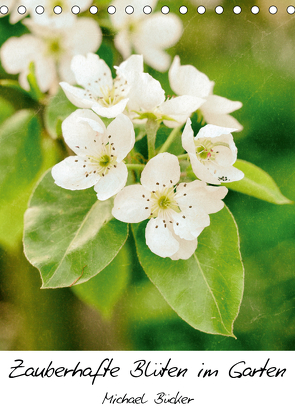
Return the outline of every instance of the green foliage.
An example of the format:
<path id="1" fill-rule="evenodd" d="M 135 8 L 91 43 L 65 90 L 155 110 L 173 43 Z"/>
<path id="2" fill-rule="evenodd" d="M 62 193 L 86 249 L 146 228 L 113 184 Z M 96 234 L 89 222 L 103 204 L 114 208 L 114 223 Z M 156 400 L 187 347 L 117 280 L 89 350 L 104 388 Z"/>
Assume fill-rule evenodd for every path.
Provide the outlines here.
<path id="1" fill-rule="evenodd" d="M 113 260 L 127 239 L 128 225 L 113 219 L 111 213 L 112 201 L 98 201 L 94 190 L 70 191 L 56 186 L 49 171 L 41 180 L 33 193 L 29 207 L 25 214 L 24 245 L 25 254 L 30 262 L 39 269 L 42 277 L 43 288 L 52 288 L 70 286 L 78 280 L 83 283 L 100 272 Z"/>
<path id="2" fill-rule="evenodd" d="M 0 82 L 0 86 L 12 89 L 17 93 L 20 93 L 26 97 L 27 96 L 31 99 L 37 101 L 41 100 L 44 96 L 45 95 L 41 92 L 36 79 L 34 62 L 31 62 L 29 66 L 29 72 L 27 76 L 27 80 L 31 89 L 28 91 L 24 90 L 19 84 L 19 82 L 13 79 L 1 79 Z"/>
<path id="3" fill-rule="evenodd" d="M 16 113 L 10 118 L 6 120 L 2 126 L 1 131 L 0 145 L 1 147 L 0 164 L 2 168 L 0 172 L 0 193 L 1 199 L 6 198 L 14 198 L 25 186 L 29 185 L 36 175 L 41 167 L 42 162 L 41 145 L 41 127 L 39 121 L 34 112 L 27 110 L 23 110 Z"/>
<path id="4" fill-rule="evenodd" d="M 199 238 L 199 242 L 196 252 L 190 259 L 174 261 L 167 258 L 164 259 L 153 254 L 146 245 L 144 233 L 145 223 L 134 225 L 134 232 L 139 260 L 146 274 L 155 285 L 168 303 L 176 312 L 179 316 L 195 328 L 208 333 L 233 336 L 233 323 L 238 314 L 243 292 L 243 267 L 239 250 L 239 237 L 235 221 L 228 209 L 224 208 L 223 210 L 211 216 L 211 225 L 204 230 Z"/>
<path id="5" fill-rule="evenodd" d="M 13 106 L 4 98 L 0 96 L 0 124 L 2 124 L 8 117 L 12 116 L 15 110 Z"/>
<path id="6" fill-rule="evenodd" d="M 271 203 L 280 204 L 289 204 L 293 202 L 283 196 L 278 187 L 272 178 L 264 171 L 260 168 L 249 162 L 241 160 L 237 160 L 234 166 L 244 172 L 244 177 L 241 181 L 223 184 L 230 189 L 267 201 Z"/>
<path id="7" fill-rule="evenodd" d="M 130 250 L 126 242 L 112 262 L 102 271 L 87 282 L 73 286 L 72 289 L 77 296 L 88 305 L 92 306 L 100 312 L 105 318 L 109 319 L 112 315 L 113 309 L 130 280 L 131 274 Z"/>
<path id="8" fill-rule="evenodd" d="M 57 94 L 51 98 L 48 104 L 45 109 L 44 116 L 44 120 L 45 126 L 48 132 L 52 138 L 56 139 L 62 136 L 61 125 L 64 119 L 77 109 L 66 97 L 62 89 L 60 88 Z"/>
<path id="9" fill-rule="evenodd" d="M 1 128 L 0 147 L 1 145 L 0 164 L 0 243 L 12 247 L 16 245 L 21 237 L 23 224 L 23 215 L 31 192 L 42 165 L 43 159 L 41 147 L 41 127 L 38 119 L 33 111 L 23 110 L 16 113 L 4 122 Z"/>

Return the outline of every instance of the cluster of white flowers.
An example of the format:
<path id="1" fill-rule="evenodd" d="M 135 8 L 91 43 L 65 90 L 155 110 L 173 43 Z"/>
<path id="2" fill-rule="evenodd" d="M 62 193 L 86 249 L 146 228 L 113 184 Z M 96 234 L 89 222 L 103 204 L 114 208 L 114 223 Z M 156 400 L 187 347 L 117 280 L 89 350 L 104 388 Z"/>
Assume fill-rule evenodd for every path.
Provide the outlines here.
<path id="1" fill-rule="evenodd" d="M 27 12 L 31 14 L 32 18 L 25 18 L 22 23 L 28 28 L 31 33 L 23 35 L 20 37 L 10 37 L 3 45 L 0 51 L 1 63 L 6 72 L 13 74 L 19 74 L 19 82 L 22 88 L 29 91 L 29 85 L 27 79 L 29 71 L 29 65 L 32 61 L 35 66 L 35 73 L 37 82 L 41 92 L 48 92 L 54 95 L 58 88 L 58 84 L 60 80 L 66 80 L 71 83 L 76 82 L 70 67 L 73 56 L 90 52 L 96 52 L 100 45 L 102 40 L 102 33 L 100 28 L 96 21 L 91 18 L 83 17 L 79 18 L 70 11 L 70 0 L 64 0 L 64 7 L 65 11 L 60 15 L 53 15 L 49 12 L 54 9 L 50 6 L 57 2 L 48 0 L 44 0 L 42 4 L 45 10 L 45 14 L 39 15 L 33 13 L 34 9 L 41 2 L 34 0 L 27 0 L 26 5 Z M 82 9 L 87 9 L 90 0 L 80 0 Z"/>
<path id="2" fill-rule="evenodd" d="M 228 192 L 225 186 L 215 186 L 227 182 L 240 180 L 244 174 L 232 166 L 238 156 L 231 132 L 242 128 L 227 112 L 240 107 L 241 103 L 218 97 L 219 102 L 225 105 L 219 110 L 212 92 L 213 83 L 203 74 L 191 66 L 181 66 L 178 57 L 175 58 L 169 71 L 170 83 L 175 92 L 180 92 L 179 96 L 167 99 L 160 83 L 149 74 L 143 71 L 143 56 L 133 54 L 116 68 L 116 79 L 112 78 L 111 72 L 106 63 L 95 54 L 89 53 L 85 56 L 78 55 L 73 58 L 71 68 L 79 87 L 72 86 L 65 81 L 60 84 L 69 100 L 80 108 L 63 121 L 62 128 L 65 142 L 78 156 L 70 156 L 52 168 L 52 174 L 57 185 L 72 190 L 94 187 L 99 200 L 105 200 L 115 195 L 112 215 L 122 222 L 135 223 L 149 219 L 146 229 L 146 242 L 151 251 L 159 256 L 174 259 L 188 259 L 196 250 L 199 235 L 210 222 L 209 214 L 222 210 L 224 204 L 222 200 Z M 182 135 L 182 145 L 191 161 L 192 168 L 198 180 L 179 183 L 181 174 L 178 157 L 166 152 L 161 152 L 152 158 L 142 167 L 141 184 L 126 185 L 128 174 L 127 166 L 123 160 L 132 149 L 135 143 L 134 124 L 138 124 L 153 120 L 159 128 L 161 122 L 172 128 L 179 127 L 186 124 Z M 191 127 L 190 115 L 197 110 L 202 111 L 204 119 L 217 114 L 215 125 L 209 124 L 200 129 L 196 138 Z M 107 129 L 99 116 L 113 119 Z M 224 120 L 230 125 L 234 124 L 236 128 L 217 125 Z"/>
<path id="3" fill-rule="evenodd" d="M 209 215 L 223 209 L 227 188 L 220 184 L 240 180 L 244 174 L 233 166 L 237 157 L 237 150 L 231 133 L 243 128 L 230 114 L 243 105 L 213 94 L 214 83 L 204 74 L 191 65 L 181 65 L 177 55 L 170 66 L 170 56 L 163 50 L 174 44 L 181 37 L 182 27 L 180 19 L 172 14 L 167 16 L 157 13 L 150 16 L 141 13 L 146 1 L 116 0 L 114 4 L 118 12 L 110 18 L 117 33 L 113 41 L 125 60 L 115 68 L 116 76 L 113 80 L 111 68 L 95 53 L 102 42 L 102 34 L 99 26 L 93 18 L 68 16 L 73 0 L 63 0 L 63 15 L 52 17 L 52 0 L 42 0 L 46 13 L 37 19 L 32 12 L 38 0 L 27 0 L 26 7 L 31 17 L 22 21 L 32 33 L 8 39 L 1 48 L 1 62 L 7 72 L 19 75 L 19 83 L 25 89 L 30 89 L 27 78 L 31 61 L 35 64 L 35 76 L 41 92 L 56 93 L 59 83 L 68 98 L 78 109 L 62 122 L 62 130 L 65 142 L 74 154 L 52 167 L 52 175 L 57 185 L 70 190 L 80 190 L 93 187 L 100 201 L 114 197 L 113 216 L 122 222 L 135 223 L 149 219 L 145 230 L 146 242 L 151 251 L 159 256 L 174 259 L 188 259 L 196 251 L 199 234 L 211 223 Z M 156 133 L 162 122 L 169 128 L 178 130 L 185 125 L 182 135 L 182 145 L 187 154 L 177 157 L 161 149 L 157 155 L 155 148 Z M 135 142 L 134 124 L 142 127 L 145 123 L 149 150 L 149 160 L 146 165 L 135 164 L 132 152 Z M 159 81 L 144 71 L 144 62 L 160 71 L 168 71 L 170 85 L 176 96 L 167 97 Z M 181 172 L 179 160 L 188 157 L 197 179 L 189 182 L 180 182 Z M 190 118 L 196 110 L 201 116 L 205 125 L 195 137 Z M 128 168 L 142 171 L 139 184 L 131 184 Z M 127 5 L 134 5 L 134 13 L 128 16 L 123 9 Z M 89 7 L 89 0 L 80 0 L 79 5 L 82 11 Z M 113 119 L 106 127 L 100 117 Z M 158 1 L 154 0 L 149 3 L 154 8 Z M 133 48 L 138 54 L 132 55 Z"/>
<path id="4" fill-rule="evenodd" d="M 91 17 L 79 17 L 71 12 L 72 6 L 78 6 L 81 12 L 87 10 L 92 4 L 91 0 L 64 0 L 57 2 L 62 9 L 62 13 L 58 15 L 52 12 L 57 3 L 55 0 L 9 0 L 8 5 L 10 12 L 10 22 L 15 23 L 22 19 L 22 23 L 32 32 L 19 37 L 11 37 L 2 46 L 0 52 L 1 63 L 6 72 L 12 74 L 19 74 L 19 82 L 22 88 L 29 91 L 29 85 L 27 80 L 30 62 L 34 63 L 37 82 L 42 92 L 56 93 L 59 81 L 64 81 L 74 84 L 76 80 L 70 67 L 71 60 L 75 55 L 96 52 L 102 43 L 102 33 L 97 20 Z M 131 55 L 133 49 L 144 57 L 145 62 L 159 71 L 166 71 L 170 64 L 170 55 L 163 50 L 170 47 L 179 40 L 182 34 L 182 23 L 180 18 L 173 14 L 166 16 L 159 12 L 147 16 L 143 11 L 146 1 L 136 0 L 116 0 L 114 4 L 118 12 L 110 16 L 113 29 L 116 34 L 114 41 L 116 47 L 125 59 Z M 124 11 L 127 5 L 134 5 L 134 13 L 129 15 Z M 17 11 L 20 5 L 25 6 L 25 13 L 21 14 Z M 43 14 L 36 14 L 36 7 L 43 7 Z M 149 4 L 155 9 L 158 0 L 152 0 Z"/>

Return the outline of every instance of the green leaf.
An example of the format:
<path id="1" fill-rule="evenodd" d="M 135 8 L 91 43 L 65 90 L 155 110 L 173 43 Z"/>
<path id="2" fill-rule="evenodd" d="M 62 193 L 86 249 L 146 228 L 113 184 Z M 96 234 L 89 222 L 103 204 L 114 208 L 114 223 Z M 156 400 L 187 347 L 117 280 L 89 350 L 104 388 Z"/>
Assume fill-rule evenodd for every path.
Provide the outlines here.
<path id="1" fill-rule="evenodd" d="M 145 223 L 133 225 L 139 260 L 146 274 L 155 285 L 168 303 L 182 319 L 198 330 L 209 333 L 229 336 L 233 336 L 233 323 L 238 314 L 243 292 L 243 283 L 244 273 L 239 248 L 239 237 L 237 227 L 233 217 L 228 209 L 224 208 L 223 210 L 210 216 L 211 222 L 210 226 L 204 229 L 199 238 L 198 246 L 194 255 L 187 260 L 180 260 L 174 261 L 169 258 L 162 258 L 157 256 L 150 251 L 145 242 Z"/>
<path id="2" fill-rule="evenodd" d="M 44 116 L 44 120 L 45 126 L 47 130 L 51 137 L 55 139 L 62 136 L 61 125 L 64 119 L 77 109 L 67 98 L 64 93 L 62 89 L 59 89 L 58 93 L 50 99 L 48 106 L 46 106 Z"/>
<path id="3" fill-rule="evenodd" d="M 1 124 L 15 112 L 15 110 L 11 103 L 4 98 L 0 96 L 0 124 Z"/>
<path id="4" fill-rule="evenodd" d="M 0 244 L 13 250 L 20 245 L 23 232 L 23 218 L 30 196 L 38 178 L 50 167 L 57 162 L 57 155 L 56 144 L 51 140 L 45 139 L 41 140 L 41 126 L 38 119 L 33 111 L 25 110 L 16 113 L 4 122 L 1 128 L 1 132 L 0 143 L 1 147 L 0 162 Z"/>
<path id="5" fill-rule="evenodd" d="M 50 139 L 43 138 L 42 147 L 43 163 L 41 168 L 29 185 L 20 190 L 14 198 L 8 199 L 0 206 L 0 244 L 12 250 L 16 249 L 20 245 L 23 233 L 24 219 L 24 214 L 27 208 L 29 199 L 36 184 L 38 178 L 40 178 L 48 168 L 52 167 L 58 160 L 59 154 L 57 148 L 57 144 Z"/>
<path id="6" fill-rule="evenodd" d="M 126 287 L 131 277 L 131 265 L 129 252 L 130 250 L 127 242 L 122 248 L 114 259 L 105 269 L 85 283 L 79 284 L 72 287 L 73 292 L 84 302 L 98 310 L 106 319 L 110 318 L 115 305 L 118 301 L 123 291 Z"/>
<path id="7" fill-rule="evenodd" d="M 32 110 L 23 110 L 16 113 L 11 117 L 5 121 L 1 127 L 0 144 L 1 148 L 0 159 L 0 243 L 5 246 L 12 248 L 19 244 L 22 235 L 23 221 L 23 216 L 34 184 L 41 168 L 43 158 L 41 148 L 41 127 L 39 121 Z"/>
<path id="8" fill-rule="evenodd" d="M 25 214 L 24 245 L 25 254 L 30 262 L 39 269 L 42 277 L 43 288 L 53 288 L 70 286 L 77 281 L 81 283 L 86 281 L 100 272 L 113 260 L 127 239 L 128 231 L 128 225 L 115 220 L 111 214 L 112 200 L 98 201 L 93 188 L 80 191 L 72 191 L 60 188 L 55 184 L 50 172 L 47 172 L 38 184 L 32 196 L 29 208 Z"/>
<path id="9" fill-rule="evenodd" d="M 30 71 L 27 77 L 28 82 L 30 87 L 30 91 L 27 91 L 22 88 L 17 80 L 9 79 L 1 79 L 0 82 L 0 86 L 15 90 L 16 92 L 28 97 L 33 100 L 37 101 L 45 96 L 40 90 L 36 80 L 35 74 L 34 65 L 32 62 L 29 67 Z"/>
<path id="10" fill-rule="evenodd" d="M 278 187 L 270 175 L 268 174 L 260 168 L 249 162 L 241 160 L 237 160 L 237 161 L 234 165 L 235 167 L 244 172 L 244 177 L 242 180 L 230 183 L 223 183 L 229 189 L 243 193 L 271 203 L 280 204 L 289 204 L 294 203 L 286 198 L 280 191 Z"/>
<path id="11" fill-rule="evenodd" d="M 0 204 L 4 201 L 11 200 L 18 196 L 21 191 L 29 185 L 36 176 L 40 169 L 42 164 L 41 141 L 41 126 L 39 121 L 34 112 L 29 110 L 23 110 L 16 113 L 11 117 L 5 121 L 1 127 L 0 146 L 1 146 L 0 161 Z"/>
<path id="12" fill-rule="evenodd" d="M 0 86 L 6 87 L 14 89 L 18 92 L 27 95 L 29 95 L 29 92 L 25 90 L 20 86 L 18 81 L 11 79 L 1 79 L 0 82 Z"/>

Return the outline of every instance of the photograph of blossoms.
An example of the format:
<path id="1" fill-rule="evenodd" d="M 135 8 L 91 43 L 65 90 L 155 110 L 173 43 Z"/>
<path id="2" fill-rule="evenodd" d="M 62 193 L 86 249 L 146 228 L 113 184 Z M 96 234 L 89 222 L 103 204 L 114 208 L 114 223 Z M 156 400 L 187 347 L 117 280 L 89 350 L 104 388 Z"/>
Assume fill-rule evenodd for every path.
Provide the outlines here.
<path id="1" fill-rule="evenodd" d="M 283 0 L 276 7 L 267 0 L 247 1 L 219 0 L 196 1 L 118 0 L 110 1 L 70 0 L 7 0 L 0 8 L 0 267 L 0 350 L 293 350 L 295 346 L 295 235 L 294 231 L 295 85 L 295 8 Z"/>

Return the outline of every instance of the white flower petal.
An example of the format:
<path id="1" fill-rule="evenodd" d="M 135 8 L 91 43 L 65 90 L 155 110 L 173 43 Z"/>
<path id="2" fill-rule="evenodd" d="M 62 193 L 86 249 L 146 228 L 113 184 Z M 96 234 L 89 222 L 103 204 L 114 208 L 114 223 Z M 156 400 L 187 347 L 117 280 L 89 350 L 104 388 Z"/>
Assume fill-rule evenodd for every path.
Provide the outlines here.
<path id="1" fill-rule="evenodd" d="M 128 106 L 129 109 L 137 109 L 140 107 L 137 103 L 138 95 L 136 91 L 136 87 L 140 81 L 138 79 L 139 75 L 143 73 L 143 55 L 131 55 L 128 59 L 121 63 L 119 67 L 115 66 L 118 77 L 123 79 L 127 81 L 128 89 L 129 89 L 128 96 L 129 99 Z"/>
<path id="2" fill-rule="evenodd" d="M 156 12 L 151 15 L 146 19 L 142 23 L 140 27 L 140 33 L 138 37 L 149 41 L 150 45 L 154 47 L 169 48 L 175 45 L 178 41 L 182 35 L 183 27 L 181 19 L 176 15 L 172 13 L 168 15 L 164 16 L 161 12 Z"/>
<path id="3" fill-rule="evenodd" d="M 213 172 L 216 179 L 216 182 L 210 181 L 210 183 L 215 184 L 226 183 L 240 180 L 244 177 L 244 173 L 236 168 L 232 166 L 223 167 L 221 166 L 216 166 L 212 165 L 210 168 L 211 175 Z"/>
<path id="4" fill-rule="evenodd" d="M 17 9 L 15 0 L 6 0 L 5 3 L 5 4 L 8 8 L 10 13 L 9 20 L 10 24 L 15 24 L 26 16 L 29 14 L 28 8 L 25 14 L 21 15 L 18 11 Z M 0 17 L 2 17 L 5 15 L 0 14 Z"/>
<path id="5" fill-rule="evenodd" d="M 224 202 L 220 199 L 223 199 L 229 190 L 224 186 L 214 187 L 216 186 L 207 186 L 204 181 L 195 180 L 195 181 L 188 183 L 181 183 L 177 188 L 177 202 L 181 210 L 185 210 L 189 205 L 193 206 L 194 210 L 206 212 L 208 214 L 217 212 L 223 208 Z"/>
<path id="6" fill-rule="evenodd" d="M 147 4 L 147 0 L 116 0 L 111 3 L 116 8 L 116 12 L 110 16 L 112 23 L 116 29 L 120 29 L 133 23 L 137 23 L 140 24 L 142 20 L 146 18 L 150 18 L 150 16 L 144 14 L 143 9 Z M 129 15 L 125 12 L 125 8 L 129 5 L 134 8 L 134 12 Z M 151 8 L 154 9 L 156 5 L 158 0 L 149 0 L 148 3 Z"/>
<path id="7" fill-rule="evenodd" d="M 113 144 L 113 148 L 115 148 L 114 153 L 117 157 L 117 161 L 121 162 L 131 150 L 135 143 L 135 135 L 133 125 L 129 118 L 121 113 L 120 115 L 108 125 L 107 130 L 107 137 L 109 142 Z"/>
<path id="8" fill-rule="evenodd" d="M 232 101 L 223 97 L 212 95 L 208 97 L 206 102 L 202 105 L 201 110 L 205 119 L 207 123 L 224 127 L 232 128 L 233 130 L 240 131 L 243 129 L 242 125 L 234 118 L 228 114 L 242 107 L 242 103 L 238 101 Z"/>
<path id="9" fill-rule="evenodd" d="M 101 177 L 99 181 L 94 188 L 95 192 L 96 190 L 98 200 L 106 200 L 111 197 L 118 193 L 125 186 L 127 179 L 128 175 L 128 171 L 126 166 L 123 162 L 116 164 L 116 167 L 112 167 L 107 174 L 103 177 Z"/>
<path id="10" fill-rule="evenodd" d="M 81 117 L 77 117 L 77 122 L 83 122 L 88 123 L 91 128 L 96 132 L 103 134 L 107 131 L 106 130 L 105 126 L 101 120 L 99 120 L 99 121 L 93 118 L 85 117 L 85 114 L 89 113 L 88 114 L 89 116 L 93 116 L 93 114 L 88 112 L 78 112 L 81 114 Z M 84 116 L 82 116 L 83 113 Z"/>
<path id="11" fill-rule="evenodd" d="M 143 73 L 143 56 L 134 54 L 124 61 L 117 67 L 115 66 L 117 74 L 120 77 L 124 77 L 128 84 L 132 84 L 134 82 L 134 78 L 137 73 Z"/>
<path id="12" fill-rule="evenodd" d="M 28 91 L 30 90 L 30 86 L 28 82 L 27 77 L 29 73 L 29 72 L 28 68 L 27 70 L 23 70 L 20 74 L 18 80 L 20 85 L 23 89 Z"/>
<path id="13" fill-rule="evenodd" d="M 198 198 L 200 203 L 199 203 L 201 207 L 205 212 L 209 214 L 211 213 L 215 213 L 219 211 L 224 207 L 224 202 L 220 199 L 223 199 L 229 190 L 224 186 L 218 186 L 220 187 L 212 186 L 206 186 L 205 190 L 202 190 L 202 193 L 199 193 Z"/>
<path id="14" fill-rule="evenodd" d="M 160 84 L 158 80 L 155 79 L 147 73 L 142 73 L 137 75 L 136 81 L 132 89 L 133 91 L 133 95 L 137 97 L 137 109 L 129 109 L 131 110 L 135 110 L 152 111 L 158 106 L 164 102 L 165 98 L 165 93 Z"/>
<path id="15" fill-rule="evenodd" d="M 99 94 L 99 86 L 107 86 L 111 88 L 113 83 L 111 72 L 110 68 L 107 65 L 104 60 L 100 59 L 97 55 L 89 52 L 85 58 L 83 55 L 78 55 L 74 56 L 71 64 L 71 68 L 75 75 L 77 83 L 85 88 L 90 90 L 96 94 Z"/>
<path id="16" fill-rule="evenodd" d="M 128 98 L 120 100 L 117 104 L 107 107 L 103 106 L 99 103 L 95 102 L 92 106 L 92 110 L 99 115 L 103 117 L 112 118 L 114 118 L 123 112 L 129 100 Z"/>
<path id="17" fill-rule="evenodd" d="M 141 184 L 149 190 L 153 191 L 159 187 L 172 187 L 179 181 L 180 175 L 180 168 L 178 160 L 176 156 L 165 152 L 166 153 L 161 153 L 151 159 L 146 165 L 142 172 L 141 177 Z"/>
<path id="18" fill-rule="evenodd" d="M 61 56 L 59 61 L 58 64 L 58 72 L 61 80 L 65 80 L 65 82 L 71 84 L 75 84 L 76 80 L 73 72 L 71 69 L 71 65 L 72 55 L 66 53 Z"/>
<path id="19" fill-rule="evenodd" d="M 216 154 L 216 159 L 212 162 L 220 166 L 225 167 L 230 166 L 235 163 L 237 156 L 237 150 L 236 148 L 233 150 L 225 146 L 219 145 L 217 146 L 213 146 L 214 152 L 218 152 L 218 154 Z"/>
<path id="20" fill-rule="evenodd" d="M 179 243 L 179 250 L 169 258 L 173 259 L 171 260 L 177 260 L 182 259 L 186 260 L 190 258 L 196 250 L 198 242 L 198 239 L 188 241 L 188 240 L 181 239 L 178 237 L 176 237 Z"/>
<path id="21" fill-rule="evenodd" d="M 56 70 L 55 62 L 54 62 L 53 58 L 44 56 L 39 57 L 35 59 L 35 73 L 37 82 L 41 92 L 46 92 L 51 87 L 55 84 L 56 84 L 58 88 L 58 78 Z"/>
<path id="22" fill-rule="evenodd" d="M 226 98 L 220 96 L 214 95 L 210 95 L 207 99 L 205 104 L 201 107 L 203 112 L 208 112 L 216 114 L 227 114 L 239 109 L 242 107 L 242 103 L 238 101 L 232 101 Z"/>
<path id="23" fill-rule="evenodd" d="M 182 134 L 182 147 L 189 153 L 195 154 L 194 136 L 194 133 L 191 126 L 191 121 L 189 118 L 186 123 L 185 127 Z"/>
<path id="24" fill-rule="evenodd" d="M 124 59 L 128 58 L 132 53 L 132 46 L 130 40 L 129 32 L 126 30 L 122 29 L 115 37 L 114 39 L 114 43 L 116 48 L 120 53 Z M 117 14 L 119 13 L 114 13 Z"/>
<path id="25" fill-rule="evenodd" d="M 202 232 L 205 227 L 209 226 L 210 222 L 210 219 L 208 214 L 201 212 L 195 212 L 192 207 L 184 210 L 179 213 L 173 212 L 173 228 L 176 235 L 183 239 L 188 240 L 193 240 Z"/>
<path id="26" fill-rule="evenodd" d="M 146 219 L 150 216 L 150 201 L 146 200 L 150 198 L 151 193 L 141 185 L 137 184 L 128 186 L 118 193 L 114 200 L 114 206 L 112 212 L 113 216 L 117 219 L 123 222 L 137 223 L 142 221 Z"/>
<path id="27" fill-rule="evenodd" d="M 175 115 L 183 115 L 187 118 L 205 102 L 205 100 L 201 98 L 192 96 L 188 96 L 184 95 L 166 100 L 163 104 L 160 105 L 158 109 L 162 114 L 169 115 L 172 117 Z"/>
<path id="28" fill-rule="evenodd" d="M 83 157 L 75 156 L 70 156 L 56 165 L 52 169 L 52 175 L 57 185 L 63 188 L 71 190 L 82 190 L 94 186 L 99 180 L 100 176 L 96 173 L 94 173 L 91 167 L 83 159 Z"/>
<path id="29" fill-rule="evenodd" d="M 65 50 L 73 56 L 79 54 L 85 54 L 91 52 L 96 52 L 100 45 L 102 40 L 102 34 L 101 30 L 99 26 L 93 18 L 81 17 L 75 21 L 75 22 L 65 33 L 65 38 L 63 42 Z M 88 59 L 89 63 L 93 61 Z"/>
<path id="30" fill-rule="evenodd" d="M 196 139 L 203 138 L 213 138 L 218 137 L 222 135 L 227 135 L 236 130 L 232 128 L 218 126 L 210 124 L 207 124 L 207 125 L 201 128 L 196 137 Z M 220 139 L 217 140 L 220 141 Z"/>
<path id="31" fill-rule="evenodd" d="M 90 119 L 97 123 L 104 129 L 104 124 L 96 114 L 89 110 L 78 109 L 63 121 L 62 126 L 62 130 L 65 141 L 70 148 L 78 155 L 85 156 L 96 156 L 100 151 L 104 135 L 96 131 L 91 127 L 87 121 L 83 121 L 83 118 Z"/>
<path id="32" fill-rule="evenodd" d="M 193 171 L 197 178 L 208 183 L 215 184 L 220 184 L 220 182 L 218 179 L 216 174 L 217 174 L 215 165 L 206 162 L 205 164 L 201 163 L 198 159 L 195 154 L 189 154 L 192 167 Z"/>
<path id="33" fill-rule="evenodd" d="M 171 60 L 171 56 L 166 52 L 159 48 L 154 47 L 148 43 L 148 41 L 144 43 L 140 43 L 138 38 L 135 43 L 135 48 L 136 52 L 142 54 L 146 63 L 151 67 L 161 72 L 165 72 L 169 67 Z"/>
<path id="34" fill-rule="evenodd" d="M 94 100 L 89 98 L 86 94 L 85 90 L 81 88 L 71 86 L 66 82 L 61 82 L 59 83 L 68 99 L 76 106 L 82 108 L 90 108 L 96 103 Z"/>
<path id="35" fill-rule="evenodd" d="M 206 109 L 206 111 L 203 111 L 203 105 L 201 109 L 201 110 L 205 119 L 207 123 L 209 123 L 220 126 L 225 127 L 231 128 L 236 131 L 240 131 L 243 130 L 243 126 L 232 116 L 227 114 L 220 114 L 212 113 Z"/>
<path id="36" fill-rule="evenodd" d="M 3 67 L 6 72 L 13 74 L 19 73 L 27 68 L 30 62 L 35 61 L 36 56 L 43 54 L 44 48 L 44 44 L 41 40 L 30 34 L 26 34 L 18 38 L 16 37 L 11 37 L 5 42 L 1 48 L 1 62 Z"/>
<path id="37" fill-rule="evenodd" d="M 176 94 L 181 95 L 188 95 L 200 97 L 207 97 L 212 93 L 214 82 L 210 81 L 208 77 L 203 73 L 199 71 L 191 65 L 180 65 L 180 58 L 176 55 L 169 70 L 169 79 L 170 85 L 172 89 Z"/>
<path id="38" fill-rule="evenodd" d="M 132 42 L 136 51 L 144 56 L 144 59 L 147 64 L 156 69 L 163 72 L 168 69 L 171 61 L 170 55 L 163 51 L 163 49 L 171 47 L 180 39 L 183 29 L 181 20 L 178 16 L 171 14 L 164 16 L 161 12 L 157 12 L 142 21 L 140 26 L 132 35 Z"/>
<path id="39" fill-rule="evenodd" d="M 163 122 L 163 124 L 169 128 L 171 128 L 173 129 L 180 126 L 184 125 L 184 124 L 186 121 L 188 116 L 180 115 L 173 115 L 173 116 L 173 120 L 164 119 Z M 168 117 L 172 117 L 172 116 L 170 116 Z"/>
<path id="40" fill-rule="evenodd" d="M 165 225 L 160 218 L 152 218 L 147 224 L 145 232 L 146 242 L 151 251 L 157 255 L 161 257 L 170 257 L 177 252 L 179 248 L 179 244 L 173 235 L 169 227 L 165 227 L 166 223 Z"/>

